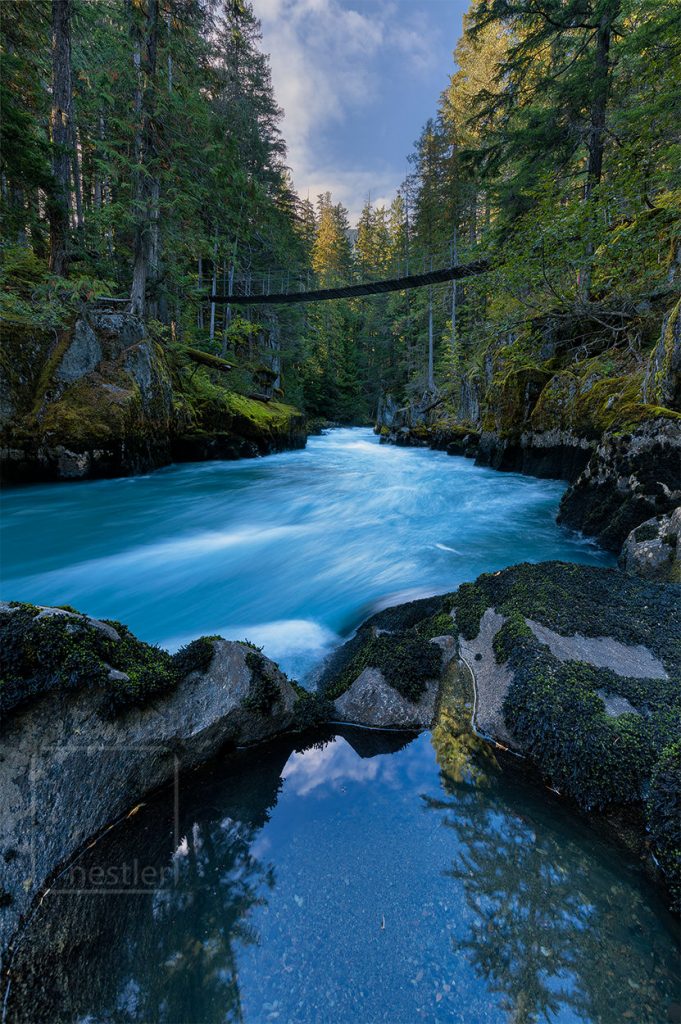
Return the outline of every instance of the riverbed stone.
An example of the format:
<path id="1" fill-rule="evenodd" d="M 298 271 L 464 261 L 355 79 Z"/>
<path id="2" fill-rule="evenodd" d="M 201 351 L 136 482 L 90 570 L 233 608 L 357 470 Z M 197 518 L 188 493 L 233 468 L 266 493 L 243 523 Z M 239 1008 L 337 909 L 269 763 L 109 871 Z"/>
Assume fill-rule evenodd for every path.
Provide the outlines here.
<path id="1" fill-rule="evenodd" d="M 421 730 L 431 726 L 435 717 L 440 689 L 441 676 L 426 681 L 423 692 L 418 701 L 411 700 L 399 692 L 387 682 L 381 670 L 375 666 L 366 666 L 344 693 L 334 701 L 334 710 L 340 721 L 378 728 Z M 457 643 L 451 635 L 431 638 L 430 642 L 442 650 L 441 673 L 457 654 Z M 379 635 L 390 636 L 389 632 L 376 630 Z"/>

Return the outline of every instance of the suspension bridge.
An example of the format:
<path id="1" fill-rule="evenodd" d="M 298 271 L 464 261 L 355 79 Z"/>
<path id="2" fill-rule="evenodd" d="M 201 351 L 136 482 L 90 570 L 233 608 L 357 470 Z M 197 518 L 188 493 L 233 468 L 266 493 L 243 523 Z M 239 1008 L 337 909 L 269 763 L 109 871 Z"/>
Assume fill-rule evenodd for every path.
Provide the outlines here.
<path id="1" fill-rule="evenodd" d="M 433 257 L 428 260 L 429 269 L 425 269 L 426 259 L 422 258 L 420 272 L 411 274 L 408 261 L 403 261 L 395 276 L 388 278 L 338 283 L 331 287 L 310 288 L 310 277 L 283 271 L 261 273 L 257 275 L 243 272 L 237 280 L 231 272 L 228 294 L 209 294 L 208 301 L 213 304 L 250 306 L 272 304 L 304 303 L 382 294 L 460 280 L 485 273 L 491 268 L 488 259 L 478 259 L 464 264 L 452 263 L 438 269 L 433 269 Z"/>

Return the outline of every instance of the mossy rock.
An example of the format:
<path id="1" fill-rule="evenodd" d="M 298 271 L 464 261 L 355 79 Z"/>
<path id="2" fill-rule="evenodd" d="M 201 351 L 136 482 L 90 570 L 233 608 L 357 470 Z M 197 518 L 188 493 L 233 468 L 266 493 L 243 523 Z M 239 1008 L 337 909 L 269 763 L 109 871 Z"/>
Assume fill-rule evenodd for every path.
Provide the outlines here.
<path id="1" fill-rule="evenodd" d="M 513 368 L 504 373 L 495 374 L 485 393 L 482 426 L 483 431 L 493 431 L 501 437 L 517 436 L 526 428 L 539 397 L 552 375 L 552 371 L 544 367 L 536 366 L 526 366 L 518 368 Z"/>
<path id="2" fill-rule="evenodd" d="M 678 784 L 678 752 L 669 752 L 681 730 L 681 608 L 675 585 L 653 584 L 614 570 L 552 562 L 534 565 L 524 564 L 478 578 L 444 599 L 454 609 L 458 629 L 469 641 L 478 636 L 482 616 L 488 607 L 506 618 L 493 639 L 494 656 L 510 675 L 503 703 L 503 720 L 518 749 L 529 757 L 551 784 L 586 810 L 641 804 L 651 792 L 646 803 L 650 831 L 664 869 L 679 899 L 679 824 L 673 818 L 675 803 L 667 794 Z M 528 619 L 565 637 L 610 638 L 630 648 L 645 647 L 666 671 L 648 679 L 627 675 L 583 661 L 559 659 L 533 632 Z"/>
<path id="3" fill-rule="evenodd" d="M 677 740 L 664 749 L 653 771 L 649 794 L 646 803 L 646 812 L 648 827 L 659 862 L 668 884 L 672 900 L 672 908 L 677 912 L 681 912 L 681 741 Z"/>
<path id="4" fill-rule="evenodd" d="M 59 609 L 42 609 L 33 605 L 15 602 L 0 606 L 0 713 L 7 716 L 23 705 L 48 693 L 90 689 L 101 694 L 100 708 L 103 713 L 117 715 L 129 707 L 143 705 L 155 696 L 171 689 L 190 672 L 207 670 L 213 655 L 214 637 L 200 637 L 173 655 L 155 646 L 140 641 L 123 625 L 117 622 L 95 620 L 76 612 Z"/>
<path id="5" fill-rule="evenodd" d="M 554 375 L 541 392 L 530 418 L 532 429 L 539 432 L 555 429 L 571 432 L 590 439 L 598 439 L 606 432 L 630 432 L 640 424 L 670 412 L 642 399 L 644 372 L 627 356 L 616 349 L 575 364 Z"/>

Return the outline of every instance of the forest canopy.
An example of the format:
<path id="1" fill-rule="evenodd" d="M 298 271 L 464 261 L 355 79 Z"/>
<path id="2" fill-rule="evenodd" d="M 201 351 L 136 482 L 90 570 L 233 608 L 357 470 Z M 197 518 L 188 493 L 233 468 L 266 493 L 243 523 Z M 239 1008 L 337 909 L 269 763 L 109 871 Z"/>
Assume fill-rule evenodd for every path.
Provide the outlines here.
<path id="1" fill-rule="evenodd" d="M 542 323 L 564 324 L 582 356 L 606 330 L 615 348 L 648 348 L 681 278 L 681 149 L 678 124 L 681 13 L 677 0 L 477 0 L 471 5 L 440 102 L 415 144 L 409 173 L 389 208 L 365 203 L 357 226 L 329 193 L 312 202 L 298 198 L 287 164 L 281 121 L 257 18 L 247 0 L 5 0 L 2 6 L 2 324 L 62 325 L 95 296 L 125 297 L 166 344 L 188 346 L 233 359 L 248 374 L 263 364 L 277 377 L 289 400 L 309 414 L 343 422 L 369 422 L 386 393 L 400 400 L 423 394 L 453 395 L 500 344 L 512 362 L 532 366 L 538 360 Z M 424 269 L 489 256 L 492 272 L 468 281 L 353 300 L 247 309 L 209 304 L 210 292 L 228 293 L 236 277 L 295 279 L 318 286 L 389 277 L 407 266 Z"/>

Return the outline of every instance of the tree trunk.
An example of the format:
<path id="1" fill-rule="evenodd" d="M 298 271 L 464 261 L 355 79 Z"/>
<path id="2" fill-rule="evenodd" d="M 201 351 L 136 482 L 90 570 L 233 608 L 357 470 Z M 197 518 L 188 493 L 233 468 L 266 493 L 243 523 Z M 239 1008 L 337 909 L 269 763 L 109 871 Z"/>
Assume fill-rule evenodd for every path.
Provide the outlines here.
<path id="1" fill-rule="evenodd" d="M 432 287 L 429 287 L 428 308 L 428 389 L 432 391 L 435 389 L 434 372 L 434 356 L 433 333 L 433 292 Z"/>
<path id="2" fill-rule="evenodd" d="M 211 296 L 217 294 L 217 232 L 214 243 L 212 267 Z M 215 332 L 215 318 L 216 306 L 214 302 L 210 303 L 210 319 L 209 336 L 211 341 L 214 340 Z"/>
<path id="3" fill-rule="evenodd" d="M 75 203 L 76 217 L 76 228 L 79 236 L 82 236 L 84 228 L 83 193 L 81 165 L 78 146 L 79 138 L 75 123 L 75 107 L 72 107 L 72 165 Z"/>
<path id="4" fill-rule="evenodd" d="M 270 318 L 270 329 L 269 334 L 270 346 L 272 350 L 271 363 L 271 367 L 276 376 L 271 386 L 276 389 L 281 388 L 281 348 L 278 318 L 274 312 Z"/>
<path id="5" fill-rule="evenodd" d="M 50 240 L 50 268 L 53 273 L 63 275 L 67 268 L 67 249 L 69 232 L 70 166 L 70 143 L 72 136 L 71 116 L 72 106 L 71 42 L 70 34 L 71 0 L 52 0 L 52 107 L 51 114 L 52 168 L 54 179 L 53 193 L 49 206 Z"/>
<path id="6" fill-rule="evenodd" d="M 606 117 L 610 86 L 610 70 L 609 55 L 611 40 L 612 23 L 619 12 L 620 0 L 612 0 L 604 12 L 599 23 L 596 39 L 596 48 L 593 75 L 593 85 L 589 135 L 587 144 L 588 150 L 587 178 L 584 198 L 588 200 L 595 187 L 600 183 L 602 176 L 606 126 Z"/>
<path id="7" fill-rule="evenodd" d="M 158 292 L 160 276 L 160 211 L 159 207 L 160 199 L 160 187 L 158 179 L 154 177 L 149 181 L 149 214 L 150 220 L 149 259 L 148 278 L 150 286 L 150 297 L 147 304 L 148 308 L 148 314 L 153 318 L 159 318 L 159 297 Z"/>
<path id="8" fill-rule="evenodd" d="M 155 154 L 155 145 L 153 121 L 159 8 L 158 0 L 148 0 L 146 14 L 146 28 L 143 48 L 143 36 L 138 23 L 138 15 L 132 3 L 128 0 L 133 48 L 133 59 L 137 73 L 134 107 L 138 119 L 135 137 L 135 184 L 134 193 L 135 213 L 134 258 L 131 293 L 131 311 L 138 316 L 143 316 L 146 308 L 146 287 L 151 261 L 153 242 L 153 196 L 155 183 L 150 170 Z"/>
<path id="9" fill-rule="evenodd" d="M 457 300 L 457 282 L 453 280 L 452 285 L 451 308 L 451 345 L 452 355 L 454 356 L 456 352 Z M 457 238 L 457 231 L 455 226 L 453 234 L 452 247 L 452 265 L 456 266 L 458 263 Z"/>
<path id="10" fill-rule="evenodd" d="M 203 312 L 203 298 L 201 294 L 199 296 L 199 303 L 197 311 L 197 327 L 202 330 L 204 325 Z M 198 284 L 199 292 L 201 293 L 203 286 L 203 264 L 202 257 L 198 256 Z"/>
<path id="11" fill-rule="evenodd" d="M 609 58 L 612 24 L 620 9 L 620 0 L 611 0 L 604 11 L 598 25 L 593 73 L 593 84 L 589 134 L 587 142 L 588 154 L 584 199 L 587 203 L 602 179 L 605 142 L 607 107 L 610 88 L 610 65 Z M 585 260 L 585 267 L 579 275 L 578 288 L 581 300 L 585 302 L 589 300 L 591 290 L 592 262 L 594 247 L 593 240 L 589 238 L 586 245 Z"/>

